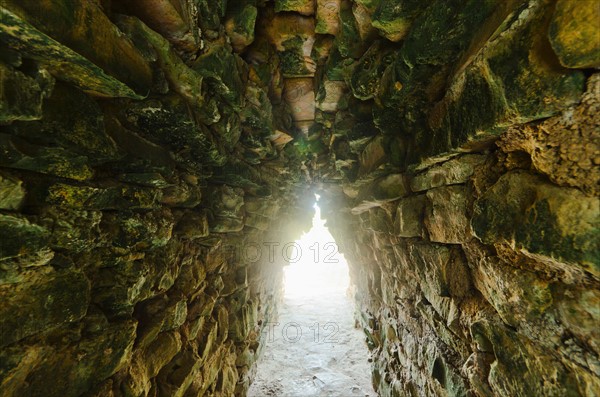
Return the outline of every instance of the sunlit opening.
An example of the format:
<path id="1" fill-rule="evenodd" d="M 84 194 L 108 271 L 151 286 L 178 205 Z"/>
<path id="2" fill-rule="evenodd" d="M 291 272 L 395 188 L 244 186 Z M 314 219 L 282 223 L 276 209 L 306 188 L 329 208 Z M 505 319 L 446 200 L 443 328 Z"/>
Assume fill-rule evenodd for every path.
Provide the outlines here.
<path id="1" fill-rule="evenodd" d="M 348 266 L 343 254 L 339 253 L 337 245 L 333 237 L 325 225 L 325 220 L 321 219 L 321 214 L 318 202 L 313 205 L 316 211 L 314 216 L 312 229 L 289 247 L 288 258 L 292 259 L 289 265 L 284 268 L 284 276 L 285 298 L 290 299 L 298 299 L 321 296 L 344 295 L 349 285 L 349 279 Z"/>

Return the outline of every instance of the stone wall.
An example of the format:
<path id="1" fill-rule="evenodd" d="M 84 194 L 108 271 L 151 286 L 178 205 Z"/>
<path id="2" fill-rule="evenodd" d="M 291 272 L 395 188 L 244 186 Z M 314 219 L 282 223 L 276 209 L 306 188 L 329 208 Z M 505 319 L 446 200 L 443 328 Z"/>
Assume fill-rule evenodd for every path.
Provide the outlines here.
<path id="1" fill-rule="evenodd" d="M 598 198 L 600 177 L 600 77 L 593 69 L 600 67 L 600 36 L 591 21 L 600 18 L 598 3 L 583 1 L 367 1 L 341 2 L 341 25 L 328 58 L 318 69 L 317 124 L 312 131 L 327 146 L 313 172 L 321 183 L 322 209 L 330 228 L 350 264 L 361 320 L 373 358 L 373 380 L 381 396 L 590 396 L 600 394 L 599 349 L 600 223 Z"/>
<path id="2" fill-rule="evenodd" d="M 349 261 L 360 321 L 373 356 L 374 382 L 381 396 L 577 396 L 600 395 L 599 235 L 600 41 L 597 28 L 600 7 L 592 0 L 215 0 L 5 0 L 0 8 L 0 396 L 244 396 L 262 347 L 261 330 L 273 315 L 280 292 L 282 256 L 271 254 L 272 243 L 292 241 L 310 226 L 312 193 L 319 192 L 329 227 Z"/>
<path id="3" fill-rule="evenodd" d="M 312 215 L 295 203 L 304 194 L 295 152 L 286 147 L 291 118 L 280 98 L 282 83 L 273 77 L 271 57 L 246 62 L 229 43 L 227 23 L 240 13 L 234 2 L 153 0 L 124 2 L 87 0 L 67 1 L 2 1 L 0 27 L 1 108 L 0 167 L 0 396 L 220 396 L 243 395 L 248 387 L 261 346 L 261 331 L 273 314 L 281 291 L 282 255 L 269 255 L 271 243 L 293 239 L 309 226 Z M 240 24 L 232 24 L 237 35 L 244 35 Z M 256 16 L 256 6 L 241 11 Z"/>

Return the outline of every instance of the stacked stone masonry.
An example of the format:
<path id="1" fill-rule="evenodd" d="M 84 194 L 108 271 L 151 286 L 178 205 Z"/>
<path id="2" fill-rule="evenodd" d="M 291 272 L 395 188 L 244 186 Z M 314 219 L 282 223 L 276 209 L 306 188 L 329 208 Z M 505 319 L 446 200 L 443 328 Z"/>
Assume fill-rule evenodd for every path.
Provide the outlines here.
<path id="1" fill-rule="evenodd" d="M 0 396 L 114 396 L 245 396 L 265 341 L 263 329 L 276 313 L 285 258 L 273 248 L 294 240 L 310 227 L 312 194 L 319 193 L 326 222 L 349 263 L 358 318 L 372 355 L 374 385 L 380 396 L 600 396 L 600 42 L 600 4 L 591 0 L 3 0 L 0 13 Z"/>

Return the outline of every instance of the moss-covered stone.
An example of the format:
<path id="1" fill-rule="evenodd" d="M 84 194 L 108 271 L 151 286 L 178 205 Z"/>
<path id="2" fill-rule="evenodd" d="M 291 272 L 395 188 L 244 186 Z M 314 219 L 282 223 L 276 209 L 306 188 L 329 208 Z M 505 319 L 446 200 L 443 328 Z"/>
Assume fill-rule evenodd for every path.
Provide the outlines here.
<path id="1" fill-rule="evenodd" d="M 25 170 L 77 180 L 89 180 L 93 175 L 93 171 L 88 164 L 88 160 L 86 156 L 81 156 L 59 147 L 44 147 L 32 144 L 18 137 L 5 134 L 0 134 L 0 147 L 5 155 L 0 160 L 1 166 L 17 169 Z"/>
<path id="2" fill-rule="evenodd" d="M 196 124 L 195 120 L 191 119 L 184 104 L 174 98 L 172 103 L 163 103 L 156 101 L 141 102 L 133 105 L 126 111 L 129 122 L 149 140 L 158 144 L 166 145 L 171 151 L 173 158 L 183 166 L 193 172 L 202 168 L 203 165 L 218 165 L 223 163 L 224 159 L 208 135 L 206 130 Z M 188 148 L 184 151 L 179 150 L 183 147 Z"/>
<path id="3" fill-rule="evenodd" d="M 0 173 L 0 209 L 7 210 L 16 210 L 20 209 L 25 197 L 26 192 L 22 184 L 22 180 L 5 173 Z"/>
<path id="4" fill-rule="evenodd" d="M 164 74 L 171 88 L 189 102 L 194 108 L 199 107 L 203 104 L 202 85 L 202 76 L 195 72 L 185 64 L 166 39 L 152 30 L 137 18 L 122 16 L 118 20 L 120 28 L 131 35 L 138 36 L 142 38 L 152 46 L 156 52 L 159 63 Z"/>
<path id="5" fill-rule="evenodd" d="M 380 88 L 380 80 L 383 73 L 392 60 L 392 59 L 386 52 L 381 41 L 376 41 L 353 67 L 349 82 L 353 94 L 357 99 L 366 100 L 373 98 L 377 93 Z"/>
<path id="6" fill-rule="evenodd" d="M 241 52 L 254 41 L 254 37 L 255 25 L 258 13 L 258 11 L 256 7 L 250 4 L 246 4 L 242 9 L 236 9 L 234 14 L 229 16 L 229 17 L 225 24 L 227 32 L 231 40 L 234 50 L 239 53 Z"/>
<path id="7" fill-rule="evenodd" d="M 558 0 L 549 30 L 549 37 L 553 48 L 563 66 L 571 68 L 595 68 L 600 67 L 600 35 L 598 31 L 598 22 L 600 18 L 600 7 L 595 1 L 583 1 L 575 2 L 567 0 Z"/>
<path id="8" fill-rule="evenodd" d="M 577 103 L 583 91 L 585 80 L 584 76 L 581 72 L 565 70 L 548 55 L 549 50 L 546 39 L 538 33 L 548 23 L 549 15 L 542 5 L 526 11 L 531 23 L 523 26 L 516 23 L 510 28 L 486 51 L 486 59 L 498 85 L 502 87 L 512 121 L 521 123 L 550 116 L 570 105 Z M 538 92 L 544 92 L 543 96 L 533 94 Z"/>
<path id="9" fill-rule="evenodd" d="M 43 145 L 49 148 L 55 147 L 64 148 L 86 157 L 90 165 L 94 165 L 119 159 L 124 154 L 118 150 L 114 141 L 106 134 L 103 116 L 99 107 L 95 101 L 77 89 L 64 84 L 57 84 L 51 97 L 45 102 L 42 120 L 30 122 L 15 122 L 8 128 L 11 133 L 22 137 L 35 140 L 36 144 Z M 76 120 L 69 114 L 62 112 L 65 107 L 80 115 Z"/>
<path id="10" fill-rule="evenodd" d="M 12 12 L 4 8 L 0 8 L 0 15 L 3 22 L 0 26 L 0 38 L 8 47 L 21 52 L 26 56 L 37 61 L 55 77 L 64 81 L 74 84 L 83 90 L 92 94 L 111 97 L 125 97 L 138 99 L 142 98 L 125 84 L 109 75 L 103 70 L 87 59 L 34 27 Z"/>
<path id="11" fill-rule="evenodd" d="M 280 53 L 281 69 L 284 77 L 292 78 L 297 77 L 309 77 L 314 75 L 314 66 L 312 60 L 308 62 L 304 53 L 305 41 L 302 37 L 296 36 L 282 42 L 282 46 L 286 49 Z"/>
<path id="12" fill-rule="evenodd" d="M 304 15 L 313 15 L 315 10 L 315 4 L 314 0 L 275 0 L 275 12 L 288 11 L 292 11 L 297 12 Z"/>
<path id="13" fill-rule="evenodd" d="M 81 55 L 118 80 L 133 88 L 135 92 L 141 95 L 145 95 L 151 87 L 153 78 L 150 66 L 142 54 L 126 36 L 116 27 L 105 13 L 100 3 L 92 1 L 74 0 L 62 1 L 58 4 L 52 0 L 7 0 L 2 5 L 45 34 Z"/>
<path id="14" fill-rule="evenodd" d="M 373 7 L 377 3 L 377 7 L 372 17 L 372 25 L 379 30 L 382 35 L 391 41 L 400 41 L 406 36 L 414 20 L 419 14 L 429 4 L 416 0 L 403 1 L 401 0 L 395 0 L 391 1 L 363 1 L 366 7 Z M 436 8 L 436 5 L 431 5 L 432 9 Z"/>
<path id="15" fill-rule="evenodd" d="M 223 47 L 218 46 L 208 50 L 193 63 L 193 70 L 207 81 L 208 88 L 217 93 L 238 112 L 244 104 L 244 83 L 247 77 L 247 70 L 243 66 L 240 58 Z M 224 74 L 223 70 L 228 70 L 232 72 Z"/>
<path id="16" fill-rule="evenodd" d="M 10 396 L 26 395 L 34 397 L 44 397 L 76 396 L 89 391 L 102 380 L 106 379 L 122 368 L 124 364 L 130 360 L 136 333 L 136 321 L 120 321 L 104 325 L 98 332 L 89 333 L 73 338 L 64 340 L 52 347 L 38 352 L 27 350 L 27 355 L 37 357 L 40 361 L 39 365 L 30 364 L 19 367 L 12 373 L 6 384 L 6 389 Z M 26 378 L 28 382 L 19 381 Z M 53 382 L 47 381 L 54 378 Z"/>
<path id="17" fill-rule="evenodd" d="M 351 8 L 349 7 L 343 7 L 340 11 L 339 15 L 340 21 L 340 29 L 339 33 L 336 37 L 335 42 L 337 48 L 340 54 L 345 58 L 359 58 L 366 49 L 366 46 L 361 37 L 358 28 L 357 22 Z"/>
<path id="18" fill-rule="evenodd" d="M 2 237 L 2 244 L 0 244 L 0 263 L 17 263 L 24 267 L 38 266 L 43 265 L 50 261 L 54 255 L 53 251 L 48 247 L 50 236 L 50 232 L 45 228 L 39 225 L 31 223 L 26 219 L 9 215 L 0 215 L 0 234 Z"/>
<path id="19" fill-rule="evenodd" d="M 196 6 L 198 10 L 198 16 L 199 24 L 202 30 L 209 30 L 216 31 L 219 27 L 221 18 L 225 16 L 228 4 L 228 0 L 196 0 Z"/>
<path id="20" fill-rule="evenodd" d="M 600 273 L 599 219 L 598 215 L 600 210 L 596 199 L 587 196 L 575 189 L 562 189 L 542 181 L 541 178 L 522 172 L 514 172 L 505 175 L 476 202 L 472 222 L 473 229 L 478 237 L 487 243 L 500 240 L 513 244 L 519 249 L 532 254 L 546 257 L 571 265 L 579 266 L 595 275 Z"/>
<path id="21" fill-rule="evenodd" d="M 0 345 L 5 346 L 29 336 L 54 327 L 79 320 L 85 315 L 90 297 L 90 283 L 81 272 L 64 271 L 48 275 L 39 280 L 34 280 L 17 285 L 5 285 L 0 288 L 3 304 L 1 308 Z M 15 294 L 17 288 L 27 288 L 28 294 Z"/>
<path id="22" fill-rule="evenodd" d="M 161 194 L 159 189 L 144 188 L 136 186 L 123 186 L 107 188 L 100 188 L 89 186 L 78 186 L 61 183 L 57 183 L 48 187 L 45 193 L 45 201 L 50 204 L 76 209 L 100 210 L 113 209 L 151 209 L 159 206 L 158 200 Z"/>
<path id="23" fill-rule="evenodd" d="M 340 0 L 316 0 L 317 7 L 315 33 L 335 35 L 339 32 L 339 20 Z"/>
<path id="24" fill-rule="evenodd" d="M 54 80 L 48 72 L 42 69 L 38 69 L 32 77 L 10 66 L 0 62 L 0 85 L 2 89 L 0 93 L 0 122 L 4 123 L 19 120 L 39 120 L 42 116 L 42 101 L 49 96 L 52 91 Z"/>

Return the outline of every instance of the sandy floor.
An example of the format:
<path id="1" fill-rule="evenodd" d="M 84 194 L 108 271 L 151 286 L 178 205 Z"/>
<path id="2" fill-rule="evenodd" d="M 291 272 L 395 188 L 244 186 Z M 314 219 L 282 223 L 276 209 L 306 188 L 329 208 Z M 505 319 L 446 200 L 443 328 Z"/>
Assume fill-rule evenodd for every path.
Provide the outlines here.
<path id="1" fill-rule="evenodd" d="M 315 206 L 316 212 L 313 221 L 313 228 L 296 242 L 296 252 L 288 254 L 296 259 L 284 268 L 285 295 L 278 314 L 278 319 L 270 326 L 255 380 L 248 393 L 248 397 L 349 397 L 353 396 L 372 397 L 377 396 L 371 385 L 371 367 L 368 361 L 369 354 L 363 331 L 355 327 L 353 302 L 345 295 L 349 285 L 348 267 L 344 257 L 337 250 L 337 245 L 320 217 L 320 210 Z"/>
<path id="2" fill-rule="evenodd" d="M 351 303 L 347 297 L 338 295 L 330 296 L 324 300 L 320 297 L 309 300 L 287 298 L 281 308 L 277 326 L 272 326 L 271 342 L 267 342 L 262 358 L 259 362 L 257 376 L 247 396 L 254 397 L 279 396 L 292 397 L 327 396 L 327 397 L 376 396 L 371 385 L 371 368 L 367 360 L 369 353 L 364 341 L 364 333 L 359 329 L 354 328 Z M 319 331 L 317 335 L 315 322 L 319 324 Z"/>
<path id="3" fill-rule="evenodd" d="M 279 396 L 290 397 L 304 397 L 321 396 L 325 397 L 376 396 L 371 385 L 371 369 L 368 360 L 368 350 L 365 344 L 363 331 L 354 327 L 352 302 L 343 294 L 337 293 L 308 298 L 300 296 L 295 298 L 288 295 L 281 307 L 277 326 L 272 327 L 271 341 L 266 344 L 262 359 L 259 361 L 256 379 L 249 391 L 248 396 L 253 397 Z M 320 327 L 317 335 L 316 322 Z"/>

